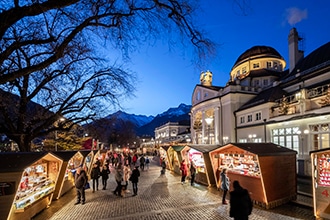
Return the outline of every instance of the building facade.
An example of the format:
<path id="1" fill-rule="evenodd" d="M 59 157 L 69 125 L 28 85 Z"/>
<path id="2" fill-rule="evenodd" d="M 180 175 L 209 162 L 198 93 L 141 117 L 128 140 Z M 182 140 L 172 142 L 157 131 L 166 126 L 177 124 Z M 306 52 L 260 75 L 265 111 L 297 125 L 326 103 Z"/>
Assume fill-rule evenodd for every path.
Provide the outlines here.
<path id="1" fill-rule="evenodd" d="M 297 151 L 298 174 L 311 175 L 311 164 L 309 152 L 311 151 L 330 147 L 330 42 L 321 46 L 305 57 L 303 52 L 299 46 L 302 39 L 294 27 L 290 32 L 288 37 L 289 57 L 289 68 L 286 68 L 287 64 L 283 58 L 274 48 L 267 46 L 253 46 L 238 57 L 231 70 L 228 82 L 225 86 L 212 86 L 212 79 L 213 75 L 210 71 L 202 72 L 200 78 L 200 83 L 194 89 L 192 96 L 191 121 L 191 138 L 193 144 L 212 144 L 223 145 L 227 143 L 242 143 L 253 142 L 257 143 L 271 142 Z"/>
<path id="2" fill-rule="evenodd" d="M 155 129 L 155 145 L 158 147 L 165 144 L 182 143 L 182 142 L 187 143 L 187 140 L 189 143 L 191 139 L 189 129 L 190 129 L 190 125 L 185 125 L 181 124 L 178 122 L 169 122 L 165 124 L 156 128 Z"/>

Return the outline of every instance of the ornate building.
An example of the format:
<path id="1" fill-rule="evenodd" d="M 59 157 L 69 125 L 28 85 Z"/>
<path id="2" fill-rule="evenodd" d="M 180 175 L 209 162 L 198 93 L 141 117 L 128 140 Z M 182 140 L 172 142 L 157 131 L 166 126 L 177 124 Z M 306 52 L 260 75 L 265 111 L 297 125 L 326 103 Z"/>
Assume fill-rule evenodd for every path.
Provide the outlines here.
<path id="1" fill-rule="evenodd" d="M 229 80 L 224 87 L 212 85 L 212 73 L 209 71 L 201 73 L 200 84 L 196 85 L 192 95 L 191 124 L 191 138 L 193 144 L 212 144 L 223 145 L 227 143 L 260 142 L 271 142 L 297 151 L 298 170 L 299 174 L 311 175 L 311 164 L 309 151 L 330 147 L 330 42 L 318 48 L 305 57 L 303 52 L 299 47 L 301 39 L 294 27 L 290 32 L 288 37 L 289 51 L 289 69 L 286 69 L 286 62 L 283 58 L 274 48 L 267 46 L 253 46 L 238 57 L 231 70 Z"/>

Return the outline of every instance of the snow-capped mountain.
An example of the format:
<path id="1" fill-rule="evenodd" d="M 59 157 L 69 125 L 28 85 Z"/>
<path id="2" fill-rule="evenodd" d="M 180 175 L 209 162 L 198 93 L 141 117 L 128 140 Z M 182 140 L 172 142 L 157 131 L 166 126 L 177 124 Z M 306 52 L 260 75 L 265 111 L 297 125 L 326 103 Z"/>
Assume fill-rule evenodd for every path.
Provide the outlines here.
<path id="1" fill-rule="evenodd" d="M 154 136 L 154 132 L 155 128 L 167 123 L 168 122 L 178 122 L 186 125 L 190 123 L 190 118 L 189 113 L 192 105 L 181 104 L 176 108 L 173 107 L 162 113 L 155 116 L 150 116 L 130 114 L 122 111 L 117 111 L 116 113 L 108 115 L 104 120 L 98 120 L 98 122 L 93 124 L 98 127 L 102 127 L 102 133 L 108 136 L 112 133 L 113 129 L 120 130 L 122 128 L 127 130 L 127 125 L 131 124 L 130 128 L 134 129 L 137 136 Z"/>
<path id="2" fill-rule="evenodd" d="M 121 111 L 118 111 L 115 113 L 107 116 L 106 119 L 115 119 L 125 121 L 129 121 L 133 123 L 136 127 L 140 127 L 151 122 L 154 118 L 154 116 L 137 115 L 133 114 L 129 114 L 125 112 Z"/>

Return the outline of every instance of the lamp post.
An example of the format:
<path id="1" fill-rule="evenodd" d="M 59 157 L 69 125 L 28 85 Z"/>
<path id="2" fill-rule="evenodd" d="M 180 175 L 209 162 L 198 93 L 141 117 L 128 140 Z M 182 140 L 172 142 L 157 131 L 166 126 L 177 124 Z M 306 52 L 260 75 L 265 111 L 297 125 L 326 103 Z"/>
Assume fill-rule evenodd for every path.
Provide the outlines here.
<path id="1" fill-rule="evenodd" d="M 229 137 L 228 136 L 224 136 L 223 139 L 224 144 L 226 144 L 229 139 Z"/>
<path id="2" fill-rule="evenodd" d="M 208 144 L 210 144 L 210 126 L 213 121 L 213 118 L 209 117 L 210 118 L 206 118 L 205 120 L 208 126 Z"/>

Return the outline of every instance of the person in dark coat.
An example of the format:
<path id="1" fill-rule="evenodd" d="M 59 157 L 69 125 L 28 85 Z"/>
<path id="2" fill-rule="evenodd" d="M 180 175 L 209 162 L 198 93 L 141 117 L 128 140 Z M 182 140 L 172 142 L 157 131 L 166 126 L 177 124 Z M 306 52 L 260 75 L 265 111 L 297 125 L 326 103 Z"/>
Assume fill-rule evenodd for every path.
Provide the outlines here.
<path id="1" fill-rule="evenodd" d="M 139 166 L 135 166 L 135 168 L 133 170 L 129 180 L 132 182 L 133 192 L 133 196 L 136 196 L 138 191 L 138 184 L 140 173 L 138 167 L 139 169 Z"/>
<path id="2" fill-rule="evenodd" d="M 232 217 L 236 220 L 248 220 L 248 216 L 252 213 L 252 209 L 253 207 L 252 201 L 249 195 L 249 193 L 246 189 L 242 188 L 237 180 L 233 181 L 233 186 L 234 190 L 230 192 L 230 217 Z"/>
<path id="3" fill-rule="evenodd" d="M 225 167 L 220 174 L 220 182 L 221 180 L 220 186 L 223 191 L 222 202 L 222 204 L 226 205 L 228 204 L 226 200 L 226 196 L 229 189 L 230 183 L 229 177 L 227 175 L 227 170 Z"/>
<path id="4" fill-rule="evenodd" d="M 189 182 L 191 182 L 191 186 L 195 185 L 194 184 L 194 182 L 196 174 L 196 166 L 193 161 L 191 161 L 190 168 L 191 181 Z"/>
<path id="5" fill-rule="evenodd" d="M 102 180 L 103 190 L 105 190 L 107 185 L 107 181 L 109 178 L 110 171 L 107 165 L 104 165 L 102 169 L 101 174 Z"/>
<path id="6" fill-rule="evenodd" d="M 80 204 L 85 204 L 85 186 L 88 180 L 86 172 L 80 167 L 76 170 L 75 179 L 75 184 L 77 196 L 77 200 L 75 204 L 76 205 L 82 203 Z"/>
<path id="7" fill-rule="evenodd" d="M 100 169 L 97 163 L 94 163 L 93 167 L 91 171 L 91 177 L 93 181 L 93 192 L 95 192 L 95 187 L 97 191 L 98 190 L 99 184 L 99 179 L 101 172 L 100 174 Z M 95 186 L 96 184 L 96 188 Z"/>

